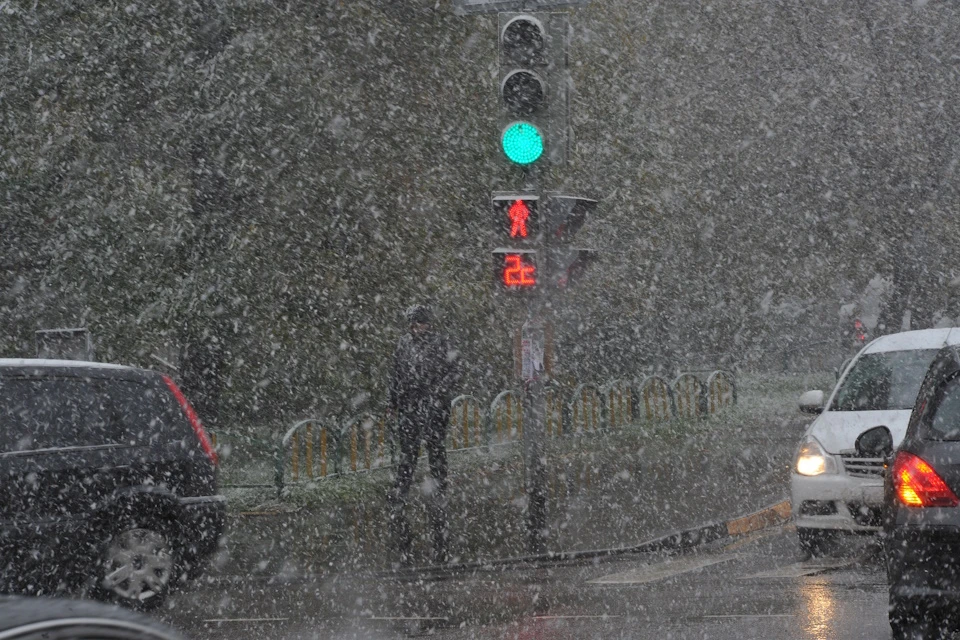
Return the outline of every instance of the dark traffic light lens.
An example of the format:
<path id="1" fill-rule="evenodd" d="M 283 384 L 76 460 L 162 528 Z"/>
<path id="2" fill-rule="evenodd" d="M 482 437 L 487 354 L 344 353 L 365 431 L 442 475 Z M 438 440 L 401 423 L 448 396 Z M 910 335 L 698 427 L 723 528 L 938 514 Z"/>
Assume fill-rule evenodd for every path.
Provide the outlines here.
<path id="1" fill-rule="evenodd" d="M 515 57 L 528 60 L 534 57 L 543 50 L 545 42 L 543 29 L 537 21 L 529 17 L 518 17 L 507 24 L 502 33 L 502 44 L 505 52 Z"/>
<path id="2" fill-rule="evenodd" d="M 512 73 L 504 79 L 502 87 L 502 97 L 505 104 L 517 115 L 530 115 L 543 104 L 545 96 L 543 83 L 535 73 L 525 70 L 520 70 Z"/>

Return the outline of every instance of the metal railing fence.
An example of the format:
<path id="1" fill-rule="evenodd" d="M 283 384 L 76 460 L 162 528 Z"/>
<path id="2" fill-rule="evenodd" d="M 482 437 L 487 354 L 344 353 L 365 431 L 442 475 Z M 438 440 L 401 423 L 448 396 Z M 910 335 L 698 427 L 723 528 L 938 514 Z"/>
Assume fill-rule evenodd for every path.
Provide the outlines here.
<path id="1" fill-rule="evenodd" d="M 285 487 L 324 480 L 329 478 L 393 467 L 396 460 L 389 414 L 384 413 L 365 412 L 342 421 L 309 418 L 297 421 L 279 437 L 265 437 L 228 429 L 216 429 L 210 434 L 221 457 L 221 484 L 226 488 L 274 488 L 281 498 Z M 704 381 L 695 373 L 682 373 L 671 383 L 659 376 L 649 376 L 636 385 L 622 379 L 615 379 L 601 386 L 591 383 L 579 383 L 566 398 L 560 385 L 547 386 L 545 426 L 547 438 L 579 437 L 611 430 L 622 430 L 638 422 L 657 423 L 679 418 L 702 418 L 716 415 L 737 403 L 736 377 L 730 371 L 716 370 Z M 452 401 L 447 446 L 448 452 L 519 443 L 523 437 L 523 398 L 520 390 L 508 389 L 497 394 L 485 410 L 479 397 L 468 394 L 459 395 Z"/>

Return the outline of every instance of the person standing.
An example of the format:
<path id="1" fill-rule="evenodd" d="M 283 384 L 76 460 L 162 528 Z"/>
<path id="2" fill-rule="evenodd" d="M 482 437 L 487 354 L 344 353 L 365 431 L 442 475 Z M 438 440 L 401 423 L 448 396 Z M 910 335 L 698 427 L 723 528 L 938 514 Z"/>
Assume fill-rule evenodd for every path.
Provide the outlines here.
<path id="1" fill-rule="evenodd" d="M 445 443 L 450 417 L 450 404 L 459 381 L 458 353 L 451 348 L 447 337 L 435 331 L 432 310 L 426 305 L 415 305 L 405 312 L 410 331 L 401 337 L 395 350 L 389 389 L 389 409 L 394 418 L 394 436 L 399 449 L 399 462 L 393 487 L 389 495 L 389 513 L 392 538 L 400 563 L 408 566 L 411 562 L 412 539 L 406 512 L 409 491 L 412 483 L 422 441 L 428 453 L 431 479 L 426 485 L 426 501 L 431 524 L 434 559 L 438 564 L 447 562 L 449 536 L 446 510 L 447 470 Z"/>

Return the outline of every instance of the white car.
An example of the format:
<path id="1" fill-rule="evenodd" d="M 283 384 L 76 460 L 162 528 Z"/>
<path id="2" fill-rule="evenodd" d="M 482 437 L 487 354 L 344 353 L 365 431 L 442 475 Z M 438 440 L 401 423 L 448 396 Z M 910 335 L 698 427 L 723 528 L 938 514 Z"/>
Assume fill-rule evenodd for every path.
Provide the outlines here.
<path id="1" fill-rule="evenodd" d="M 800 397 L 800 411 L 819 414 L 805 432 L 792 468 L 791 479 L 792 511 L 802 549 L 810 553 L 818 553 L 831 534 L 839 532 L 871 532 L 880 530 L 885 462 L 884 457 L 858 448 L 858 436 L 875 427 L 882 426 L 888 429 L 895 448 L 902 441 L 922 381 L 939 348 L 960 343 L 960 329 L 931 329 L 887 335 L 876 339 L 863 348 L 844 370 L 834 390 L 825 403 L 823 391 L 809 391 Z"/>

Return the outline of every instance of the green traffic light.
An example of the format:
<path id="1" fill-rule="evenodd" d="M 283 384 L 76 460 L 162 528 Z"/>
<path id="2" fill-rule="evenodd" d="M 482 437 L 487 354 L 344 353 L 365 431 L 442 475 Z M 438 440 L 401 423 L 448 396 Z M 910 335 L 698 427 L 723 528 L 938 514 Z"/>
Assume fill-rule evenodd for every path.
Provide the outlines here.
<path id="1" fill-rule="evenodd" d="M 515 122 L 505 129 L 502 138 L 502 148 L 508 159 L 519 165 L 529 165 L 541 157 L 544 149 L 542 136 L 536 127 L 526 122 Z"/>

